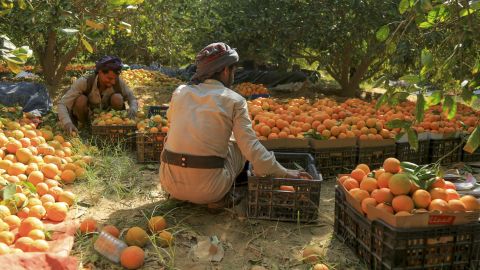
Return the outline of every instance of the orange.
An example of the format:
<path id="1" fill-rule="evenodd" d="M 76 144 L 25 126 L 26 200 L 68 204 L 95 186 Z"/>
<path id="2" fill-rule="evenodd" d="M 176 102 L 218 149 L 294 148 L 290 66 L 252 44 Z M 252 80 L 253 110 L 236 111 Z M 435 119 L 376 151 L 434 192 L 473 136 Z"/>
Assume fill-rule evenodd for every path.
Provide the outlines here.
<path id="1" fill-rule="evenodd" d="M 42 166 L 41 170 L 45 177 L 52 179 L 56 176 L 59 172 L 57 165 L 56 165 L 52 163 L 49 163 Z"/>
<path id="2" fill-rule="evenodd" d="M 360 189 L 368 191 L 369 193 L 378 188 L 377 182 L 378 181 L 374 178 L 367 177 L 363 179 L 363 180 L 360 184 Z"/>
<path id="3" fill-rule="evenodd" d="M 360 203 L 365 199 L 369 197 L 369 193 L 367 191 L 357 188 L 355 188 L 349 191 L 349 192 L 354 198 L 354 199 Z"/>
<path id="4" fill-rule="evenodd" d="M 414 203 L 417 208 L 424 208 L 426 209 L 431 202 L 431 196 L 429 192 L 425 190 L 421 189 L 415 191 L 412 196 Z"/>
<path id="5" fill-rule="evenodd" d="M 456 190 L 456 186 L 451 182 L 449 181 L 444 181 L 445 183 L 444 188 L 448 190 L 449 189 Z"/>
<path id="6" fill-rule="evenodd" d="M 450 189 L 446 189 L 447 197 L 447 202 L 451 200 L 456 200 L 460 199 L 460 195 L 455 191 L 457 190 Z"/>
<path id="7" fill-rule="evenodd" d="M 3 220 L 5 223 L 9 225 L 9 229 L 12 230 L 13 230 L 19 227 L 21 223 L 21 219 L 18 216 L 14 215 L 9 215 L 11 216 L 6 216 Z"/>
<path id="8" fill-rule="evenodd" d="M 371 196 L 373 198 L 379 203 L 391 203 L 394 197 L 393 195 L 388 188 L 383 188 L 379 189 L 372 191 Z"/>
<path id="9" fill-rule="evenodd" d="M 9 167 L 7 171 L 9 175 L 13 176 L 17 176 L 21 174 L 24 174 L 27 168 L 27 166 L 22 163 L 17 162 L 15 163 L 14 163 Z"/>
<path id="10" fill-rule="evenodd" d="M 90 233 L 96 231 L 97 225 L 97 224 L 95 220 L 91 218 L 84 219 L 81 223 L 79 228 L 82 233 Z"/>
<path id="11" fill-rule="evenodd" d="M 48 193 L 49 188 L 47 184 L 42 182 L 43 183 L 39 183 L 36 185 L 37 193 L 41 196 L 42 196 Z"/>
<path id="12" fill-rule="evenodd" d="M 29 252 L 32 244 L 33 244 L 34 240 L 29 237 L 20 237 L 15 243 L 15 248 L 17 248 L 23 251 L 24 252 Z"/>
<path id="13" fill-rule="evenodd" d="M 400 211 L 396 213 L 395 216 L 411 216 L 413 215 L 409 212 L 405 211 Z"/>
<path id="14" fill-rule="evenodd" d="M 44 176 L 42 172 L 40 171 L 34 171 L 30 173 L 27 179 L 28 181 L 29 182 L 36 186 L 37 185 L 40 183 L 42 183 L 44 180 Z"/>
<path id="15" fill-rule="evenodd" d="M 22 163 L 27 164 L 33 156 L 32 151 L 27 148 L 21 148 L 17 150 L 15 154 L 18 161 Z"/>
<path id="16" fill-rule="evenodd" d="M 347 191 L 351 190 L 355 188 L 359 188 L 359 184 L 358 181 L 352 178 L 349 178 L 344 181 L 343 185 Z"/>
<path id="17" fill-rule="evenodd" d="M 370 169 L 368 165 L 364 164 L 360 164 L 356 166 L 356 169 L 361 169 L 366 173 L 364 174 L 368 174 L 370 173 Z"/>
<path id="18" fill-rule="evenodd" d="M 0 219 L 2 219 L 6 217 L 11 215 L 10 209 L 6 206 L 4 205 L 0 205 Z"/>
<path id="19" fill-rule="evenodd" d="M 15 214 L 22 219 L 23 219 L 27 218 L 29 213 L 29 208 L 27 207 L 25 207 L 21 209 Z"/>
<path id="20" fill-rule="evenodd" d="M 173 243 L 173 236 L 170 232 L 166 231 L 161 231 L 158 236 L 158 239 L 161 247 L 168 247 L 172 245 Z"/>
<path id="21" fill-rule="evenodd" d="M 44 252 L 48 251 L 49 247 L 49 246 L 48 242 L 42 239 L 36 239 L 38 240 L 34 240 L 30 247 L 30 252 Z"/>
<path id="22" fill-rule="evenodd" d="M 141 247 L 145 246 L 147 242 L 149 239 L 147 234 L 142 228 L 138 227 L 131 227 L 127 232 L 125 236 L 125 242 L 130 246 L 137 246 Z"/>
<path id="23" fill-rule="evenodd" d="M 318 261 L 323 253 L 322 249 L 318 246 L 312 245 L 305 247 L 302 253 L 302 259 L 306 262 L 310 263 L 314 263 Z"/>
<path id="24" fill-rule="evenodd" d="M 430 193 L 433 201 L 435 199 L 440 199 L 446 201 L 447 201 L 448 195 L 445 189 L 441 188 L 434 188 L 430 190 Z"/>
<path id="25" fill-rule="evenodd" d="M 4 243 L 1 243 L 0 241 L 0 255 L 3 255 L 11 253 L 10 247 Z"/>
<path id="26" fill-rule="evenodd" d="M 120 234 L 120 231 L 115 226 L 111 225 L 107 225 L 102 228 L 102 231 L 106 232 L 115 237 L 118 238 Z"/>
<path id="27" fill-rule="evenodd" d="M 26 217 L 21 223 L 19 227 L 18 232 L 20 236 L 27 236 L 30 231 L 35 229 L 44 230 L 44 225 L 40 219 L 33 217 Z"/>
<path id="28" fill-rule="evenodd" d="M 324 264 L 315 264 L 312 269 L 313 270 L 329 270 L 328 266 L 327 266 Z"/>
<path id="29" fill-rule="evenodd" d="M 28 217 L 35 217 L 39 219 L 43 219 L 45 217 L 46 213 L 46 212 L 45 208 L 41 205 L 35 205 L 29 208 L 30 210 L 28 215 L 30 216 Z"/>
<path id="30" fill-rule="evenodd" d="M 64 202 L 68 204 L 70 206 L 72 206 L 75 200 L 75 194 L 69 191 L 63 191 L 63 192 L 59 194 L 58 199 L 59 202 Z"/>
<path id="31" fill-rule="evenodd" d="M 360 183 L 366 175 L 367 174 L 363 171 L 365 170 L 359 169 L 355 169 L 350 173 L 352 174 L 350 174 L 352 178 L 356 180 Z"/>
<path id="32" fill-rule="evenodd" d="M 448 207 L 453 211 L 459 211 L 463 212 L 466 211 L 466 207 L 464 203 L 461 201 L 457 199 L 453 199 L 448 201 Z"/>
<path id="33" fill-rule="evenodd" d="M 383 166 L 384 170 L 387 172 L 392 173 L 394 174 L 399 172 L 401 167 L 400 166 L 400 162 L 398 159 L 394 158 L 388 158 L 384 161 Z"/>
<path id="34" fill-rule="evenodd" d="M 37 205 L 42 205 L 42 201 L 39 199 L 35 197 L 30 197 L 32 198 L 29 198 L 27 206 L 30 207 Z"/>
<path id="35" fill-rule="evenodd" d="M 378 170 L 374 170 L 374 175 L 375 179 L 379 180 L 377 179 L 379 179 L 381 175 L 385 173 L 385 170 L 383 169 L 376 169 Z"/>
<path id="36" fill-rule="evenodd" d="M 459 200 L 463 202 L 465 206 L 467 211 L 473 211 L 480 210 L 480 204 L 476 198 L 470 195 L 468 195 L 461 197 Z"/>
<path id="37" fill-rule="evenodd" d="M 59 222 L 64 221 L 67 216 L 68 210 L 68 206 L 67 208 L 66 204 L 59 202 L 55 203 L 54 203 L 47 209 L 46 213 L 47 218 L 52 221 Z"/>
<path id="38" fill-rule="evenodd" d="M 409 179 L 407 175 L 405 174 L 395 174 L 390 178 L 388 186 L 392 194 L 397 195 L 405 195 L 409 193 L 411 188 L 411 184 Z"/>
<path id="39" fill-rule="evenodd" d="M 450 209 L 448 204 L 446 201 L 439 199 L 436 199 L 432 200 L 428 208 L 429 211 L 441 211 L 441 212 L 445 211 L 449 211 Z"/>
<path id="40" fill-rule="evenodd" d="M 21 142 L 20 142 L 16 140 L 11 140 L 13 141 L 9 141 L 5 146 L 8 153 L 15 154 L 22 146 Z"/>
<path id="41" fill-rule="evenodd" d="M 75 171 L 67 169 L 62 172 L 60 177 L 64 182 L 64 183 L 68 184 L 73 183 L 76 177 Z"/>
<path id="42" fill-rule="evenodd" d="M 361 202 L 361 206 L 364 213 L 367 213 L 367 205 L 368 205 L 376 206 L 378 204 L 376 200 L 373 198 L 366 198 Z"/>
<path id="43" fill-rule="evenodd" d="M 160 216 L 155 216 L 151 218 L 148 223 L 148 226 L 151 232 L 156 233 L 162 231 L 167 228 L 167 223 L 164 217 Z"/>
<path id="44" fill-rule="evenodd" d="M 442 188 L 442 190 L 445 186 L 445 180 L 443 178 L 437 177 L 435 181 L 430 187 L 431 189 L 436 188 Z"/>
<path id="45" fill-rule="evenodd" d="M 376 208 L 380 209 L 389 213 L 394 214 L 394 211 L 392 207 L 384 203 L 381 203 L 377 205 Z"/>
<path id="46" fill-rule="evenodd" d="M 34 240 L 40 239 L 45 240 L 46 237 L 44 231 L 36 229 L 29 231 L 28 237 L 32 238 Z"/>
<path id="47" fill-rule="evenodd" d="M 141 267 L 144 263 L 144 251 L 140 248 L 136 246 L 131 246 L 126 248 L 122 251 L 122 252 L 120 256 L 120 262 L 122 266 L 128 269 L 137 269 Z"/>
<path id="48" fill-rule="evenodd" d="M 414 203 L 412 199 L 409 196 L 405 195 L 401 195 L 394 197 L 394 199 L 392 201 L 392 206 L 395 211 L 396 212 L 405 211 L 410 213 L 414 208 Z"/>
<path id="49" fill-rule="evenodd" d="M 15 239 L 15 235 L 12 232 L 8 231 L 4 231 L 0 232 L 0 242 L 5 244 L 8 245 L 12 245 Z"/>

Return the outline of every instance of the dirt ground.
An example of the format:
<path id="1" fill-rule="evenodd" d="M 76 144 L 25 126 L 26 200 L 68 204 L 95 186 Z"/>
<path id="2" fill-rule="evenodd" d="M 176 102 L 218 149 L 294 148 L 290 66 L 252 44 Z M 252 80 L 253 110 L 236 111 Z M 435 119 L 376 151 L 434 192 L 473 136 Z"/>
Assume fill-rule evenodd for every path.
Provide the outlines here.
<path id="1" fill-rule="evenodd" d="M 321 262 L 329 265 L 333 269 L 363 269 L 355 255 L 333 235 L 334 211 L 334 180 L 325 181 L 322 186 L 318 223 L 308 224 L 256 220 L 246 218 L 246 199 L 236 207 L 213 213 L 204 207 L 167 199 L 158 182 L 158 175 L 154 172 L 145 171 L 139 184 L 145 192 L 135 197 L 119 201 L 103 198 L 93 201 L 89 193 L 79 187 L 74 192 L 82 195 L 79 199 L 79 217 L 94 217 L 101 225 L 113 224 L 121 230 L 136 226 L 146 229 L 146 218 L 156 214 L 166 216 L 169 226 L 169 231 L 174 234 L 176 244 L 171 248 L 156 248 L 151 244 L 147 245 L 146 262 L 142 269 L 188 269 L 192 270 L 229 269 L 249 269 L 254 265 L 261 265 L 269 269 L 310 269 L 311 265 L 301 263 L 301 250 L 307 245 L 318 245 L 323 251 Z M 222 260 L 216 263 L 200 261 L 193 256 L 192 249 L 200 239 L 216 235 L 226 252 Z M 102 258 L 91 249 L 93 237 L 84 245 L 76 243 L 74 253 L 83 263 L 93 269 L 121 269 Z M 92 206 L 87 209 L 81 205 Z M 84 243 L 80 240 L 76 242 Z"/>

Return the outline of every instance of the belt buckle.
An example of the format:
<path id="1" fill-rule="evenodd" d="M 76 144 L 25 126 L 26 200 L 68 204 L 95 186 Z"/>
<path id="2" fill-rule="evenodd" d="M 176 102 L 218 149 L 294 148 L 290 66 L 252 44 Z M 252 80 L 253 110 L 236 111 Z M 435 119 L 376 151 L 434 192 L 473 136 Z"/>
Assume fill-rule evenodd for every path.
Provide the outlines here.
<path id="1" fill-rule="evenodd" d="M 187 167 L 187 158 L 183 155 L 181 155 L 181 165 L 180 163 L 181 167 Z"/>

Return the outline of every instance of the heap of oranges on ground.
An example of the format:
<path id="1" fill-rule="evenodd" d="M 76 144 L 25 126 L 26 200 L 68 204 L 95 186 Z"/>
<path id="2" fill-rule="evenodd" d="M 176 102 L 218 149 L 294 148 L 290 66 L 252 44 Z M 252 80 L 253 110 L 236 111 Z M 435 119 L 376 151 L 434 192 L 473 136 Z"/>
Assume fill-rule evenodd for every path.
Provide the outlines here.
<path id="1" fill-rule="evenodd" d="M 234 90 L 238 92 L 241 96 L 248 97 L 254 95 L 265 95 L 269 94 L 269 92 L 267 88 L 262 84 L 256 84 L 248 82 L 244 82 L 239 84 L 234 87 Z"/>
<path id="2" fill-rule="evenodd" d="M 45 230 L 44 221 L 60 222 L 65 220 L 69 209 L 75 201 L 75 194 L 64 189 L 65 185 L 73 183 L 77 179 L 84 177 L 86 167 L 93 161 L 92 157 L 75 153 L 70 142 L 60 135 L 56 135 L 47 127 L 40 129 L 26 119 L 14 120 L 0 117 L 0 187 L 2 194 L 0 205 L 0 254 L 27 252 L 41 252 L 49 250 L 48 234 Z"/>
<path id="3" fill-rule="evenodd" d="M 164 248 L 169 247 L 174 243 L 174 238 L 172 234 L 166 230 L 167 228 L 167 220 L 162 216 L 152 216 L 149 220 L 146 226 L 152 235 L 151 238 L 143 228 L 137 226 L 129 228 L 123 236 L 123 239 L 129 247 L 125 248 L 120 255 L 120 262 L 122 266 L 128 269 L 137 269 L 143 265 L 145 255 L 143 249 L 149 242 L 151 242 Z M 94 219 L 88 218 L 83 220 L 79 228 L 82 233 L 93 233 L 97 231 L 97 223 Z M 100 230 L 116 238 L 121 238 L 121 233 L 119 229 L 113 225 L 106 225 Z"/>
<path id="4" fill-rule="evenodd" d="M 338 180 L 345 188 L 361 205 L 363 213 L 367 213 L 367 204 L 383 210 L 393 215 L 400 216 L 408 216 L 417 213 L 432 211 L 475 211 L 480 210 L 480 205 L 476 198 L 470 195 L 460 196 L 457 192 L 454 184 L 439 177 L 426 189 L 421 189 L 415 182 L 411 180 L 407 173 L 403 172 L 400 161 L 394 158 L 387 158 L 383 164 L 383 168 L 371 172 L 369 167 L 364 164 L 360 164 L 347 176 L 343 176 Z"/>
<path id="5" fill-rule="evenodd" d="M 182 83 L 182 81 L 176 78 L 170 77 L 158 71 L 153 71 L 142 69 L 135 69 L 133 70 L 126 70 L 122 72 L 121 77 L 130 87 L 143 86 L 154 87 L 159 88 L 172 89 L 172 90 Z"/>
<path id="6" fill-rule="evenodd" d="M 388 128 L 386 123 L 395 119 L 410 121 L 414 119 L 415 103 L 407 101 L 393 107 L 382 105 L 379 109 L 375 109 L 375 101 L 369 102 L 358 99 L 349 99 L 341 103 L 329 98 L 317 99 L 312 102 L 303 98 L 289 100 L 285 103 L 269 98 L 260 98 L 248 102 L 248 106 L 252 124 L 257 136 L 261 140 L 281 138 L 304 138 L 304 132 L 320 134 L 325 139 L 358 138 L 362 140 L 380 140 L 394 137 L 401 132 L 400 128 Z M 453 119 L 449 120 L 443 111 L 441 105 L 432 106 L 425 113 L 424 120 L 413 127 L 418 133 L 427 132 L 445 134 L 450 134 L 459 131 L 464 131 L 471 133 L 480 122 L 480 111 L 475 111 L 466 105 L 458 104 L 457 114 Z M 467 126 L 465 131 L 460 120 Z"/>

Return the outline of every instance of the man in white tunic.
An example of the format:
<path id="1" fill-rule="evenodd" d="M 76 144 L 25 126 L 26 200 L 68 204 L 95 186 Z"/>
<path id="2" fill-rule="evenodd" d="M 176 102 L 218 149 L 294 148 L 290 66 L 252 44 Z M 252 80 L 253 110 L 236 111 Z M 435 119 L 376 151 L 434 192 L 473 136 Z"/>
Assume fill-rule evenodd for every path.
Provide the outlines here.
<path id="1" fill-rule="evenodd" d="M 312 178 L 306 173 L 294 170 L 288 170 L 277 162 L 273 153 L 268 151 L 258 140 L 252 127 L 248 112 L 247 103 L 243 97 L 230 89 L 234 78 L 235 65 L 239 59 L 237 52 L 224 43 L 216 43 L 206 46 L 196 57 L 197 70 L 190 84 L 180 86 L 173 92 L 169 110 L 167 114 L 171 124 L 162 155 L 160 169 L 160 181 L 164 189 L 175 199 L 187 201 L 198 204 L 207 204 L 222 201 L 231 188 L 236 178 L 242 171 L 247 160 L 252 164 L 256 175 L 293 178 L 306 177 Z"/>

